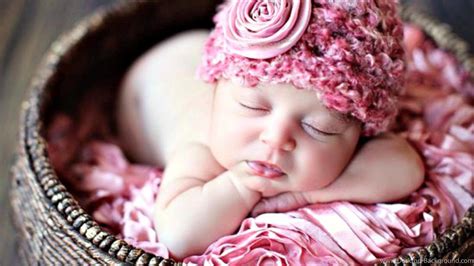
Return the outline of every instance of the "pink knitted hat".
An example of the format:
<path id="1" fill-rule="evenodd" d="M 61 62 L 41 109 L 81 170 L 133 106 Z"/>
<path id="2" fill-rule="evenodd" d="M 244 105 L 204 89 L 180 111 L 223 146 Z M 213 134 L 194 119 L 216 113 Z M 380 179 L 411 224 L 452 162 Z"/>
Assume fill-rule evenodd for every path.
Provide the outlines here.
<path id="1" fill-rule="evenodd" d="M 242 85 L 252 87 L 261 82 L 270 83 L 291 83 L 298 88 L 309 89 L 316 91 L 324 105 L 329 108 L 352 116 L 363 122 L 363 135 L 373 135 L 385 131 L 397 112 L 396 101 L 402 90 L 402 79 L 404 70 L 403 51 L 401 44 L 403 31 L 402 24 L 397 14 L 396 2 L 388 0 L 229 0 L 220 6 L 214 20 L 216 25 L 206 43 L 202 62 L 198 70 L 198 76 L 208 82 L 215 82 L 222 78 L 238 81 Z"/>

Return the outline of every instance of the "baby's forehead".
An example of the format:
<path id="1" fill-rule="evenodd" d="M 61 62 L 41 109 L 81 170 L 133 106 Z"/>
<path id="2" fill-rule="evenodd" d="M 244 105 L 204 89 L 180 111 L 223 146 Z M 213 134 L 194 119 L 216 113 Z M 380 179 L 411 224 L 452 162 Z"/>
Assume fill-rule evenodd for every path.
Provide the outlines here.
<path id="1" fill-rule="evenodd" d="M 250 97 L 260 97 L 264 99 L 278 98 L 278 97 L 282 98 L 288 102 L 293 102 L 298 105 L 302 105 L 307 104 L 309 112 L 319 113 L 323 113 L 329 117 L 339 122 L 346 123 L 354 122 L 355 119 L 350 114 L 345 114 L 336 110 L 328 108 L 322 103 L 321 98 L 317 91 L 310 89 L 299 88 L 290 83 L 260 83 L 253 87 L 246 87 L 234 81 L 222 80 L 221 82 L 238 94 L 241 93 Z"/>
<path id="2" fill-rule="evenodd" d="M 349 114 L 345 114 L 341 112 L 335 110 L 329 109 L 326 107 L 325 107 L 328 112 L 330 113 L 331 117 L 332 117 L 337 120 L 344 123 L 352 123 L 357 122 L 355 118 Z"/>

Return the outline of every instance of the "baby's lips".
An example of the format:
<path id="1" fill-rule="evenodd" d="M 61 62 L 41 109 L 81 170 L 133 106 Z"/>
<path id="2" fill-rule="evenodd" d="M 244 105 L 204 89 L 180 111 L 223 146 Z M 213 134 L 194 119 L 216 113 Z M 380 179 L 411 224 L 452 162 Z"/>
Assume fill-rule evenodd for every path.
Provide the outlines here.
<path id="1" fill-rule="evenodd" d="M 285 173 L 277 166 L 263 162 L 255 161 L 246 161 L 248 166 L 253 174 L 263 177 L 268 178 L 276 178 L 284 175 Z"/>

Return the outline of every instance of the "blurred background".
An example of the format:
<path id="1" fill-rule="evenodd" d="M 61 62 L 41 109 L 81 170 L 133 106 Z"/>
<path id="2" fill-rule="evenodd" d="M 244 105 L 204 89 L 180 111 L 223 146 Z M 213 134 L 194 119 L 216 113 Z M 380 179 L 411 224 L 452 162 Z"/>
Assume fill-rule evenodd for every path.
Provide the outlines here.
<path id="1" fill-rule="evenodd" d="M 62 33 L 72 28 L 74 24 L 100 6 L 111 4 L 116 1 L 110 0 L 0 0 L 0 265 L 17 265 L 15 234 L 11 218 L 11 210 L 9 202 L 10 172 L 10 166 L 13 162 L 16 146 L 18 141 L 19 113 L 21 103 L 27 94 L 28 84 L 42 57 L 54 40 Z M 422 12 L 430 15 L 440 21 L 450 25 L 453 30 L 470 44 L 470 51 L 474 55 L 474 21 L 472 17 L 474 13 L 474 0 L 401 0 L 403 4 L 412 5 Z"/>

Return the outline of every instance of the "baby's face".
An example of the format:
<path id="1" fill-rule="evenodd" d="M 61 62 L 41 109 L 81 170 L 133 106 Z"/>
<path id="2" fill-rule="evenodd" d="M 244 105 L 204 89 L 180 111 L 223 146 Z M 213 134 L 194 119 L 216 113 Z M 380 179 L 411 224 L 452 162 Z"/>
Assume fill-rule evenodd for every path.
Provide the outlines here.
<path id="1" fill-rule="evenodd" d="M 210 148 L 217 161 L 224 167 L 228 169 L 241 162 L 245 162 L 249 172 L 271 180 L 270 195 L 288 191 L 305 191 L 323 188 L 338 177 L 350 160 L 358 142 L 360 134 L 360 123 L 347 119 L 342 116 L 327 109 L 321 104 L 315 92 L 297 89 L 291 84 L 263 84 L 253 88 L 248 88 L 237 85 L 229 81 L 223 80 L 217 86 L 215 94 L 210 133 Z"/>

